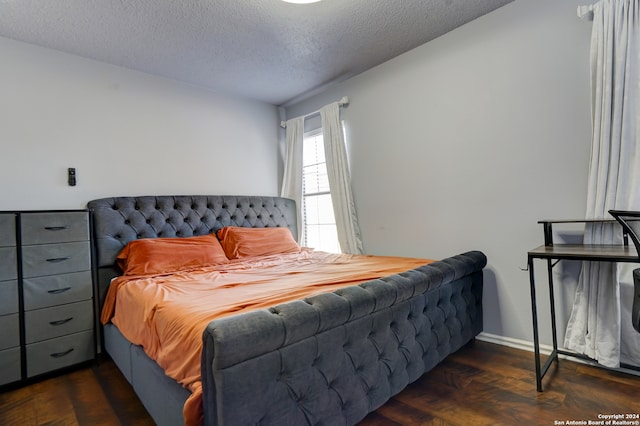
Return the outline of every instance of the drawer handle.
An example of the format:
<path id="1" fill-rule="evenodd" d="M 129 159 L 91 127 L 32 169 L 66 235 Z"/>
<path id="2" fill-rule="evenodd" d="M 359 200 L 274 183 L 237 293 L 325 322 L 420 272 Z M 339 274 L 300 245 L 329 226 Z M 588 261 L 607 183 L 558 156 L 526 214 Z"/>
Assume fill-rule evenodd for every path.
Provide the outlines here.
<path id="1" fill-rule="evenodd" d="M 75 348 L 70 348 L 69 350 L 62 352 L 54 353 L 50 354 L 50 357 L 55 358 L 60 358 L 65 356 L 71 353 L 74 349 Z"/>
<path id="2" fill-rule="evenodd" d="M 65 292 L 71 289 L 71 287 L 65 287 L 67 288 L 55 289 L 46 291 L 50 294 L 60 294 Z"/>
<path id="3" fill-rule="evenodd" d="M 52 258 L 46 259 L 47 262 L 56 263 L 62 262 L 70 259 L 70 257 L 62 257 L 58 258 Z"/>
<path id="4" fill-rule="evenodd" d="M 65 226 L 48 226 L 43 229 L 50 231 L 58 231 L 67 229 L 67 227 Z"/>
<path id="5" fill-rule="evenodd" d="M 70 317 L 62 320 L 52 321 L 48 323 L 53 326 L 57 326 L 62 325 L 74 319 L 72 318 L 74 317 Z"/>

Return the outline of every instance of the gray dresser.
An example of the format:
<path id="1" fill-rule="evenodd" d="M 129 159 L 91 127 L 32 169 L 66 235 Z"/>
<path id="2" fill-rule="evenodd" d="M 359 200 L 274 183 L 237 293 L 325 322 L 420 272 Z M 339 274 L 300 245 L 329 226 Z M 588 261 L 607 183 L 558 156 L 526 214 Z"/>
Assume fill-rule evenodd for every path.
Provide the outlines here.
<path id="1" fill-rule="evenodd" d="M 0 327 L 0 385 L 26 379 L 96 358 L 94 325 L 95 321 L 89 231 L 89 214 L 85 211 L 54 211 L 48 212 L 30 211 L 2 215 L 0 221 L 0 249 L 14 254 L 11 261 L 9 255 L 3 256 L 0 262 L 9 268 L 0 272 L 1 297 L 0 304 L 0 320 L 6 327 Z M 16 271 L 9 275 L 8 270 Z"/>
<path id="2" fill-rule="evenodd" d="M 16 214 L 10 213 L 0 213 L 0 385 L 14 382 L 21 379 L 20 319 L 19 310 L 19 295 L 16 232 Z"/>

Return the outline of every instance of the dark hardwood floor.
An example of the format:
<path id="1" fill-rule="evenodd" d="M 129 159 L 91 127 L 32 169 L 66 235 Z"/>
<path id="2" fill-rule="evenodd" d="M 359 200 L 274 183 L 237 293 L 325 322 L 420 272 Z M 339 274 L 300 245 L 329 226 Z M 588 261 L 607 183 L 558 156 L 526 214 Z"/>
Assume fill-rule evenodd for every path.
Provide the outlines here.
<path id="1" fill-rule="evenodd" d="M 361 422 L 361 426 L 427 425 L 558 425 L 568 421 L 596 421 L 599 415 L 623 414 L 640 415 L 640 377 L 634 376 L 564 360 L 560 361 L 560 367 L 552 367 L 544 382 L 545 392 L 536 393 L 532 353 L 478 341 L 453 355 Z M 88 367 L 0 394 L 0 425 L 153 425 L 152 421 L 126 381 L 111 361 L 107 359 Z M 630 418 L 631 424 L 640 424 L 640 418 Z"/>

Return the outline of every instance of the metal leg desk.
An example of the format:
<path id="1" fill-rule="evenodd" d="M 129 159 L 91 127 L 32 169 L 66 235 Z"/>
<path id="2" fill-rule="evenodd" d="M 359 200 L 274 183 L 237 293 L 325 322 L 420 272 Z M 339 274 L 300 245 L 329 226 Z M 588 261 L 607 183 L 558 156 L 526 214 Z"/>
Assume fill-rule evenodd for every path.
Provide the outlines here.
<path id="1" fill-rule="evenodd" d="M 551 233 L 550 222 L 542 222 L 545 226 L 545 243 L 549 243 L 536 248 L 528 252 L 528 266 L 530 282 L 535 361 L 537 391 L 542 392 L 542 380 L 553 361 L 558 361 L 559 354 L 585 359 L 592 359 L 584 355 L 558 349 L 553 276 L 553 267 L 561 260 L 595 261 L 614 262 L 638 262 L 638 255 L 635 248 L 629 247 L 625 240 L 625 245 L 583 245 L 553 244 L 550 239 Z M 536 296 L 536 291 L 534 271 L 534 259 L 542 259 L 547 261 L 548 276 L 553 350 L 542 367 L 541 365 Z M 549 223 L 549 228 L 547 233 L 547 223 Z"/>

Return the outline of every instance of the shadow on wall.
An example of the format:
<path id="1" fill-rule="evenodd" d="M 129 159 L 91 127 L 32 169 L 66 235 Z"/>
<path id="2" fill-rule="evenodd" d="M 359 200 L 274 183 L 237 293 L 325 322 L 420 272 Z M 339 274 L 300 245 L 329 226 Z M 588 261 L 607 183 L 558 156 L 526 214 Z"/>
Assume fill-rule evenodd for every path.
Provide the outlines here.
<path id="1" fill-rule="evenodd" d="M 497 288 L 497 277 L 494 271 L 487 266 L 483 271 L 483 293 L 484 331 L 493 334 L 501 336 L 503 335 L 503 319 L 500 307 L 501 305 Z"/>

